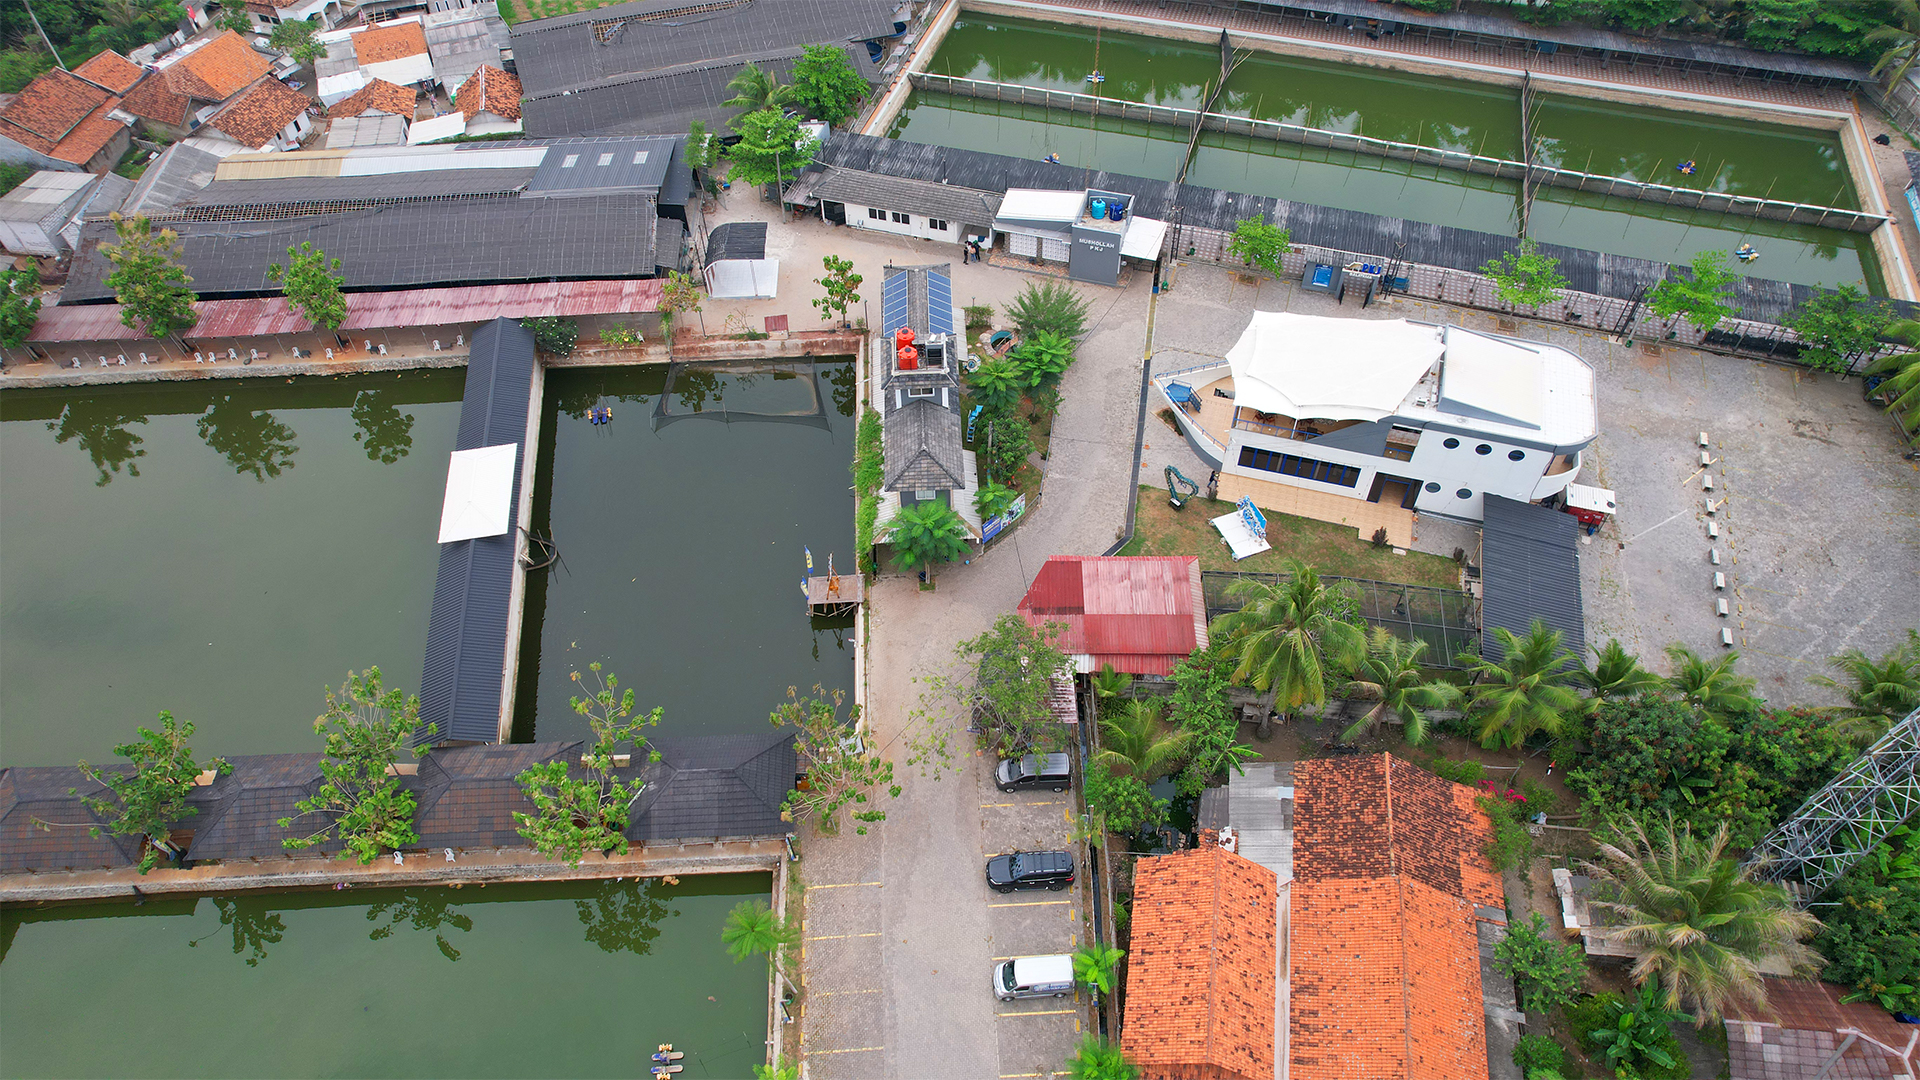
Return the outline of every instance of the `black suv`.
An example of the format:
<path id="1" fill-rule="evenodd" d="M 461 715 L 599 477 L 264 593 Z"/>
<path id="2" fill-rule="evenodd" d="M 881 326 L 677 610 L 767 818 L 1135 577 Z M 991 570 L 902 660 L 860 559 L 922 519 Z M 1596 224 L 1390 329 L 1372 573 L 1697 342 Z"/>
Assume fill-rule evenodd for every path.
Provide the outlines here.
<path id="1" fill-rule="evenodd" d="M 991 888 L 1001 893 L 1042 888 L 1057 891 L 1065 889 L 1073 883 L 1075 868 L 1073 856 L 1066 851 L 1016 852 L 991 858 L 986 862 L 986 881 Z"/>
<path id="2" fill-rule="evenodd" d="M 998 788 L 1007 792 L 1030 787 L 1046 787 L 1056 792 L 1066 791 L 1071 781 L 1071 769 L 1069 756 L 1063 752 L 1043 755 L 1028 755 L 1018 759 L 1005 759 L 999 762 L 995 775 Z"/>

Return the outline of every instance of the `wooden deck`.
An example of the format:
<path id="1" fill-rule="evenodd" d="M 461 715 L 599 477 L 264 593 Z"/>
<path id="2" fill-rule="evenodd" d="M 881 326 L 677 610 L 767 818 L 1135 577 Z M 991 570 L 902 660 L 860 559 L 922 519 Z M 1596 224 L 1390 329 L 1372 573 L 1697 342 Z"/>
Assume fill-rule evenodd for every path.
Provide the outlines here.
<path id="1" fill-rule="evenodd" d="M 838 614 L 864 603 L 864 575 L 842 573 L 834 575 L 811 576 L 806 579 L 809 608 L 816 614 Z"/>

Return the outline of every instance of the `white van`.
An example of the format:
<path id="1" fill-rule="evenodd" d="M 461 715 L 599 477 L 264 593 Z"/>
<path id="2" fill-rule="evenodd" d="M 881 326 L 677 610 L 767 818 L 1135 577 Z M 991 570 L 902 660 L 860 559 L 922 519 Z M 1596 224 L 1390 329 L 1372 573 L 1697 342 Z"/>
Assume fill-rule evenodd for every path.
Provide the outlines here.
<path id="1" fill-rule="evenodd" d="M 1064 997 L 1073 990 L 1074 982 L 1072 958 L 1067 954 L 1018 958 L 997 964 L 993 973 L 993 989 L 1001 1001 L 1039 997 Z"/>

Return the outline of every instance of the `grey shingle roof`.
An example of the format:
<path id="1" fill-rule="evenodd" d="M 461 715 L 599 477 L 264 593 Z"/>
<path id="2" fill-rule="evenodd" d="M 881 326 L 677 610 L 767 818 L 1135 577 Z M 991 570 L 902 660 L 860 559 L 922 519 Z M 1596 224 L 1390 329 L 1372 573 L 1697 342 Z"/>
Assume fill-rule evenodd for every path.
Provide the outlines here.
<path id="1" fill-rule="evenodd" d="M 180 234 L 184 263 L 203 299 L 279 292 L 266 276 L 268 265 L 284 261 L 287 247 L 307 240 L 341 261 L 349 290 L 497 283 L 531 280 L 581 280 L 655 276 L 656 203 L 651 196 L 624 194 L 565 199 L 479 198 L 445 202 L 404 204 L 342 213 L 309 215 L 264 222 L 182 222 L 171 226 Z M 63 300 L 68 303 L 107 300 L 114 294 L 103 280 L 111 267 L 97 247 L 114 236 L 111 223 L 95 222 L 85 227 Z"/>
<path id="2" fill-rule="evenodd" d="M 716 227 L 709 233 L 705 260 L 707 265 L 724 260 L 760 260 L 765 258 L 768 225 L 764 222 L 727 222 Z"/>
<path id="3" fill-rule="evenodd" d="M 13 767 L 0 770 L 0 872 L 99 868 L 129 866 L 137 862 L 138 844 L 110 835 L 90 836 L 90 828 L 103 822 L 67 791 L 72 787 L 91 794 L 101 789 L 73 766 L 61 767 Z"/>
<path id="4" fill-rule="evenodd" d="M 761 734 L 691 738 L 661 737 L 652 742 L 662 756 L 659 784 L 644 794 L 626 834 L 633 841 L 710 837 L 785 836 L 792 826 L 780 818 L 781 807 L 793 784 L 797 763 L 792 733 L 774 730 Z"/>
<path id="5" fill-rule="evenodd" d="M 492 742 L 498 740 L 507 655 L 511 592 L 516 573 L 521 478 L 535 359 L 534 334 L 516 321 L 500 317 L 474 333 L 455 450 L 512 444 L 519 447 L 511 490 L 508 529 L 505 534 L 442 544 L 420 689 L 422 725 L 433 724 L 435 742 Z"/>
<path id="6" fill-rule="evenodd" d="M 286 851 L 283 840 L 314 835 L 330 821 L 327 815 L 300 816 L 296 803 L 316 793 L 322 781 L 318 754 L 284 754 L 242 757 L 233 760 L 233 771 L 211 785 L 209 803 L 189 825 L 195 830 L 188 855 L 196 860 L 253 858 L 292 855 L 323 856 L 339 851 L 342 846 L 336 838 L 299 851 Z M 293 818 L 293 825 L 282 828 L 278 823 L 281 818 Z"/>
<path id="7" fill-rule="evenodd" d="M 884 430 L 884 454 L 888 475 L 884 486 L 887 491 L 925 490 L 951 490 L 965 487 L 962 431 L 960 418 L 955 411 L 941 407 L 934 398 L 916 398 L 886 414 Z"/>
<path id="8" fill-rule="evenodd" d="M 998 214 L 1003 194 L 936 182 L 905 179 L 830 167 L 813 189 L 813 195 L 819 199 L 889 209 L 910 207 L 917 213 L 949 220 L 950 224 L 989 227 Z"/>
<path id="9" fill-rule="evenodd" d="M 1502 627 L 1523 636 L 1536 618 L 1563 635 L 1563 644 L 1577 661 L 1585 658 L 1584 620 L 1578 558 L 1579 522 L 1571 515 L 1540 506 L 1490 495 L 1485 497 L 1482 552 L 1484 595 L 1482 606 L 1482 654 L 1496 659 L 1503 654 L 1492 630 Z"/>

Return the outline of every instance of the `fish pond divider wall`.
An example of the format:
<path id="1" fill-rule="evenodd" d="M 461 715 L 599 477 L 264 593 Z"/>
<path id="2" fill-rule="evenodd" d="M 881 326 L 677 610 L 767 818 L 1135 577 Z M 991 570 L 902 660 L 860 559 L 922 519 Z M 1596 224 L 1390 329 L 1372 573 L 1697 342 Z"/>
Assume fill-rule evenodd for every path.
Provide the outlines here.
<path id="1" fill-rule="evenodd" d="M 1355 600 L 1358 613 L 1369 626 L 1382 627 L 1401 639 L 1425 641 L 1429 646 L 1422 658 L 1424 666 L 1460 669 L 1461 665 L 1455 657 L 1479 642 L 1479 602 L 1467 592 L 1437 587 L 1320 575 L 1321 582 L 1340 588 Z M 1251 580 L 1274 585 L 1290 580 L 1289 575 L 1232 571 L 1202 571 L 1202 590 L 1208 621 L 1241 608 L 1243 603 L 1229 595 L 1229 589 L 1236 581 Z"/>

